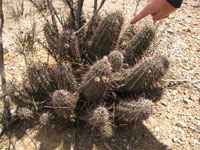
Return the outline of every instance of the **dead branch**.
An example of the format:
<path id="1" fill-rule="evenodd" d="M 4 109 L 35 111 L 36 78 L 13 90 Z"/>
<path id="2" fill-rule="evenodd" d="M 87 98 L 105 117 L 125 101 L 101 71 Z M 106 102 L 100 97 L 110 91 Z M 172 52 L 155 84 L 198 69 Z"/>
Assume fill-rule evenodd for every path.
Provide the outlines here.
<path id="1" fill-rule="evenodd" d="M 76 25 L 77 27 L 76 23 L 75 19 L 76 21 L 75 17 L 73 5 L 73 0 L 67 0 L 64 2 L 66 2 L 70 9 L 70 13 L 73 21 L 73 23 L 75 26 L 75 28 L 77 28 Z"/>
<path id="2" fill-rule="evenodd" d="M 96 13 L 97 9 L 98 0 L 94 0 L 94 6 L 93 15 Z"/>
<path id="3" fill-rule="evenodd" d="M 12 139 L 10 131 L 9 132 L 8 134 L 9 138 L 9 145 L 8 149 L 10 150 L 11 144 L 13 149 L 14 150 L 15 150 L 15 146 L 13 142 L 12 143 Z"/>
<path id="4" fill-rule="evenodd" d="M 77 31 L 72 34 L 75 35 L 76 35 L 84 29 L 96 16 L 104 4 L 105 2 L 105 0 L 102 0 L 100 5 L 95 14 L 90 18 L 88 22 L 84 25 Z"/>
<path id="5" fill-rule="evenodd" d="M 4 54 L 3 49 L 2 34 L 4 23 L 4 18 L 2 4 L 2 0 L 0 0 L 0 67 L 1 71 L 0 69 L 1 78 L 2 86 L 1 84 L 2 91 L 2 95 L 3 95 L 1 100 L 2 100 L 4 108 L 3 123 L 4 129 L 8 128 L 10 123 L 10 114 L 9 101 L 5 99 L 6 91 L 6 82 L 4 66 Z"/>
<path id="6" fill-rule="evenodd" d="M 56 33 L 58 33 L 57 24 L 55 17 L 55 9 L 54 9 L 52 4 L 52 0 L 50 1 L 51 0 L 47 0 L 47 4 L 50 12 L 53 25 L 53 29 L 54 29 Z"/>
<path id="7" fill-rule="evenodd" d="M 35 147 L 36 150 L 39 150 L 35 142 L 26 129 L 26 133 L 30 139 L 33 143 Z"/>
<path id="8" fill-rule="evenodd" d="M 81 27 L 82 17 L 82 11 L 84 0 L 78 0 L 77 9 L 77 29 L 75 30 L 77 30 Z"/>
<path id="9" fill-rule="evenodd" d="M 109 150 L 113 150 L 112 149 L 104 139 L 104 143 L 103 141 L 105 147 Z"/>

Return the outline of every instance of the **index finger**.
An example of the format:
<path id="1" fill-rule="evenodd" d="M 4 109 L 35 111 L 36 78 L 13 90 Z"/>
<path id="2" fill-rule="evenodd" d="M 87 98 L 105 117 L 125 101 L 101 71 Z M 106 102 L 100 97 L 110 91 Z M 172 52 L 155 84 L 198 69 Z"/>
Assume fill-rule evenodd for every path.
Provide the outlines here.
<path id="1" fill-rule="evenodd" d="M 133 24 L 137 22 L 143 18 L 150 14 L 152 14 L 152 8 L 151 4 L 147 4 L 144 9 L 131 20 L 130 24 Z"/>

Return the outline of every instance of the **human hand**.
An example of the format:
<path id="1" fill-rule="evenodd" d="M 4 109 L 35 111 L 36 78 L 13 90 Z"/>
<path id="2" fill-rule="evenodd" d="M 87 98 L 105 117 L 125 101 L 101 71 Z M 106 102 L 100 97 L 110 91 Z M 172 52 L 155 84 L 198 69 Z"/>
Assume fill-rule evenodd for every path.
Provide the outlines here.
<path id="1" fill-rule="evenodd" d="M 177 8 L 175 8 L 169 3 L 165 0 L 148 0 L 148 4 L 145 6 L 143 10 L 132 19 L 130 23 L 133 24 L 137 22 L 148 15 L 151 15 L 154 22 L 168 17 L 170 13 L 174 12 Z"/>

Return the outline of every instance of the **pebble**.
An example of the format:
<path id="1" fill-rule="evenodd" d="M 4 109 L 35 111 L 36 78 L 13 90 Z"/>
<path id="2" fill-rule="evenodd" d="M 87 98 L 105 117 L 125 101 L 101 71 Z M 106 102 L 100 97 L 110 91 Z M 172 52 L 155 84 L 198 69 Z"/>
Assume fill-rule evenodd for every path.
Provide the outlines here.
<path id="1" fill-rule="evenodd" d="M 175 143 L 177 143 L 179 139 L 180 138 L 174 138 L 171 140 Z"/>
<path id="2" fill-rule="evenodd" d="M 159 132 L 161 130 L 157 127 L 156 126 L 155 131 Z"/>
<path id="3" fill-rule="evenodd" d="M 178 127 L 174 127 L 174 130 L 177 131 Z"/>
<path id="4" fill-rule="evenodd" d="M 163 101 L 160 103 L 164 106 L 167 106 L 168 105 L 167 102 Z"/>
<path id="5" fill-rule="evenodd" d="M 176 124 L 176 126 L 185 128 L 186 127 L 186 123 L 182 122 L 183 121 L 178 121 Z"/>
<path id="6" fill-rule="evenodd" d="M 180 139 L 183 143 L 185 140 L 185 136 L 181 136 Z"/>
<path id="7" fill-rule="evenodd" d="M 195 119 L 200 120 L 200 117 L 196 116 Z"/>
<path id="8" fill-rule="evenodd" d="M 193 101 L 185 97 L 184 97 L 183 101 L 185 104 L 189 104 L 193 102 Z"/>
<path id="9" fill-rule="evenodd" d="M 174 34 L 174 31 L 172 29 L 168 29 L 167 32 L 171 34 Z"/>
<path id="10" fill-rule="evenodd" d="M 199 144 L 199 143 L 198 139 L 194 139 L 193 144 Z"/>
<path id="11" fill-rule="evenodd" d="M 186 133 L 180 128 L 178 128 L 178 130 L 182 136 L 183 135 Z"/>

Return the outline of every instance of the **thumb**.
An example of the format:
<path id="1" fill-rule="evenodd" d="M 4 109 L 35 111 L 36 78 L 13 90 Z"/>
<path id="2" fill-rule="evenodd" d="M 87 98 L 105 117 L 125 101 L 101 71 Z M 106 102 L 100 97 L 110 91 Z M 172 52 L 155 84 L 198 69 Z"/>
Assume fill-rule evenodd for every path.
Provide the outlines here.
<path id="1" fill-rule="evenodd" d="M 152 6 L 150 3 L 146 5 L 144 9 L 131 20 L 130 24 L 134 24 L 143 18 L 150 14 L 152 14 L 152 9 L 153 11 Z"/>

